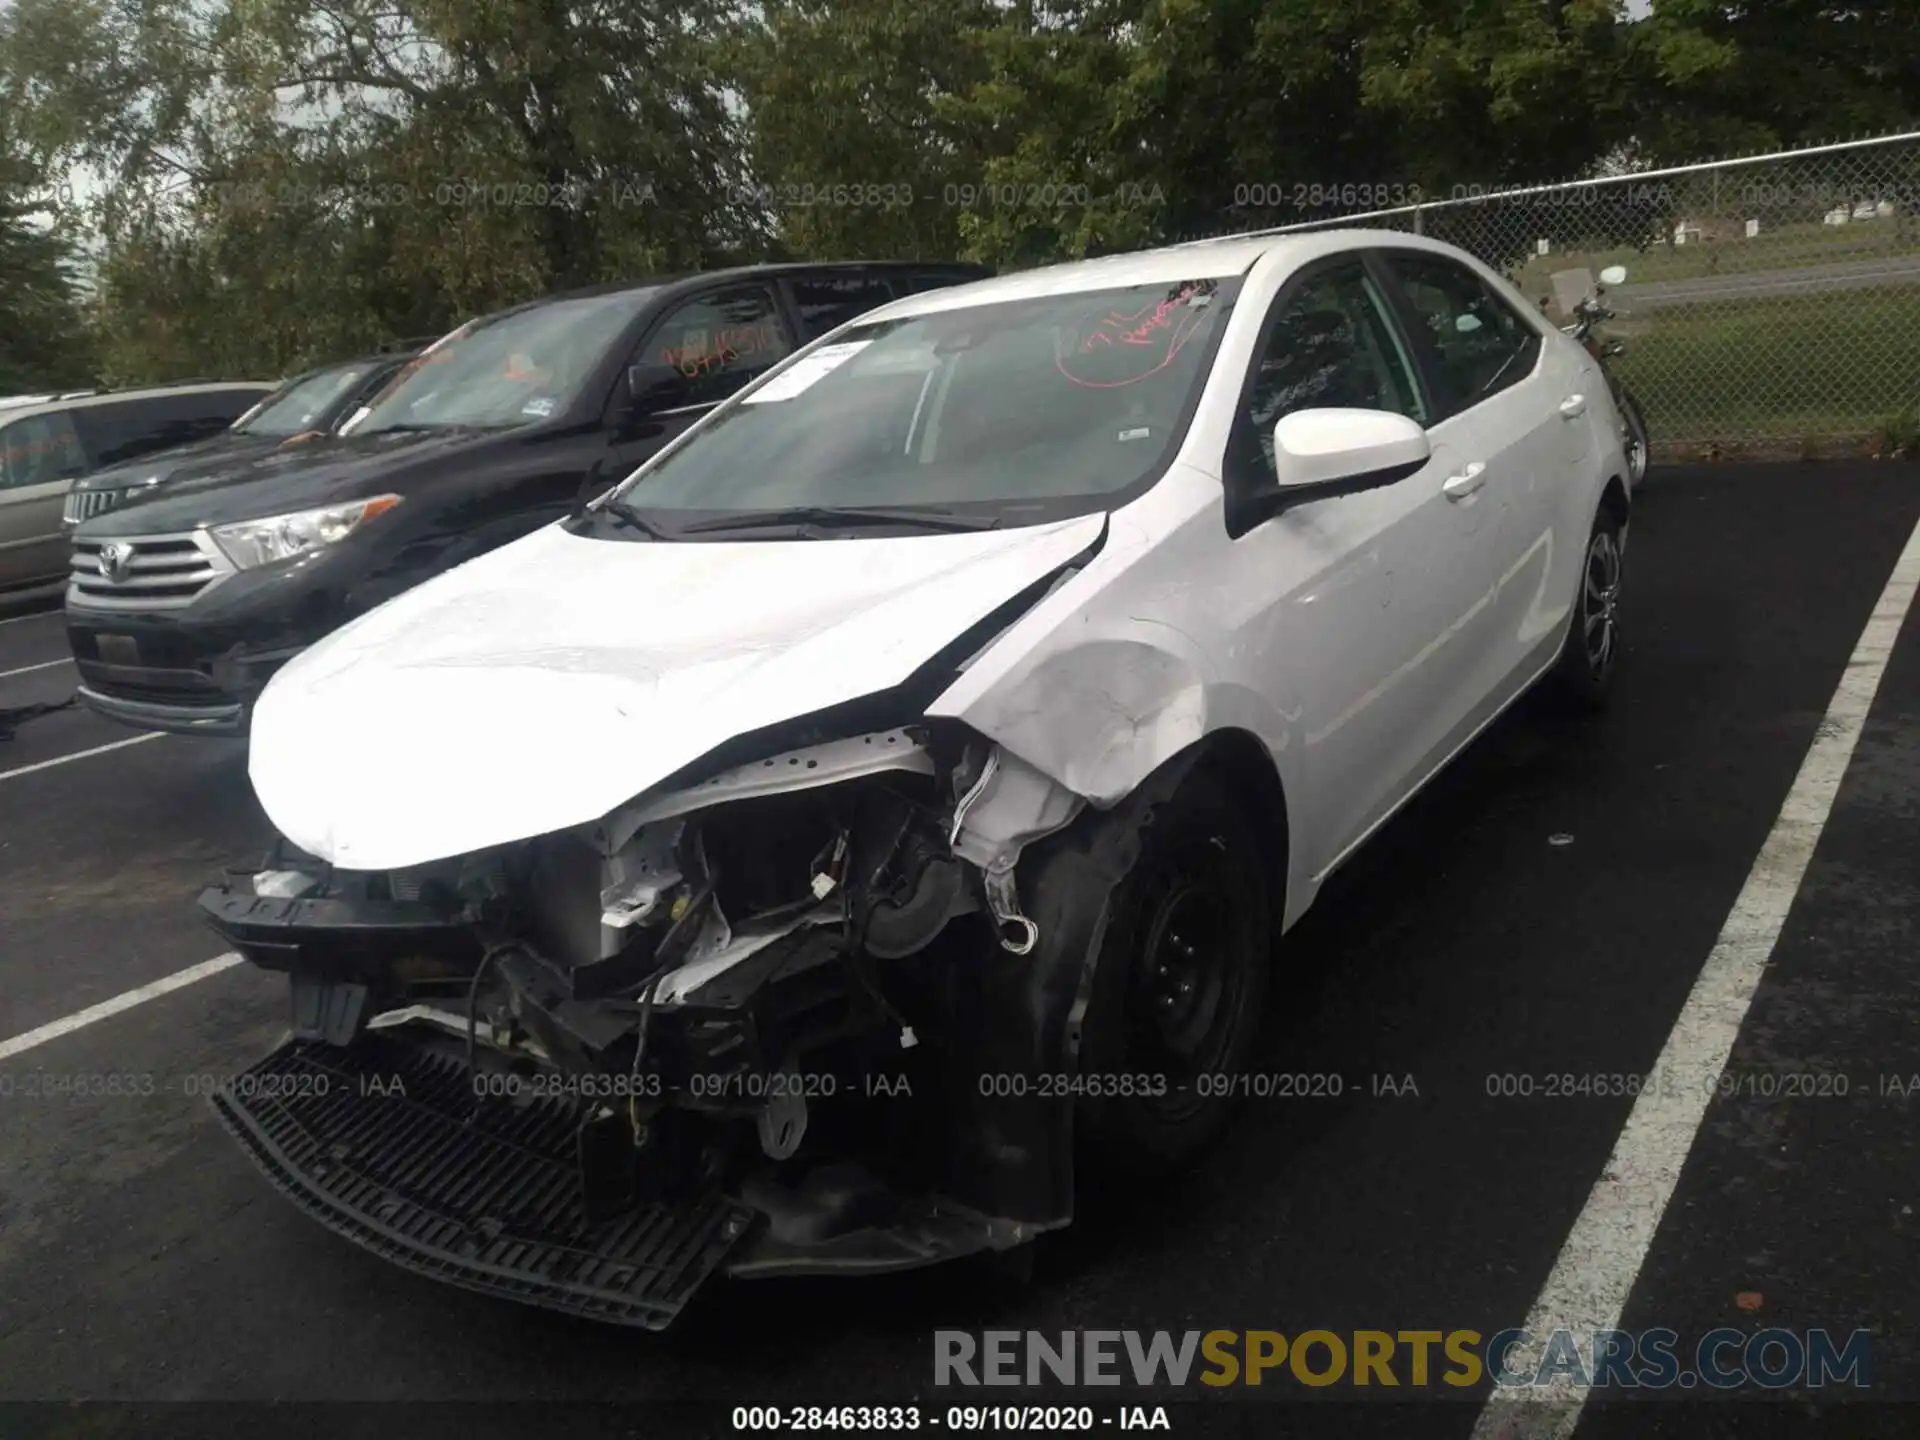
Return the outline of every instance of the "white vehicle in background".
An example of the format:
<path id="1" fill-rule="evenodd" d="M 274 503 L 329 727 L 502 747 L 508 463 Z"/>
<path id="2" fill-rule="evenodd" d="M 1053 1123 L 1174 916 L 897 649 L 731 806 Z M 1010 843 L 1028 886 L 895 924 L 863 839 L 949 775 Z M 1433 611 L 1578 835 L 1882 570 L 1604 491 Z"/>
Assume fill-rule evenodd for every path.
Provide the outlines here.
<path id="1" fill-rule="evenodd" d="M 1020 1245 L 1074 1217 L 1077 1162 L 1129 1173 L 1185 1165 L 1222 1127 L 1260 1015 L 1272 956 L 1335 868 L 1515 699 L 1541 680 L 1592 706 L 1611 682 L 1629 501 L 1619 422 L 1597 362 L 1488 268 L 1445 244 L 1369 230 L 1223 240 L 1025 272 L 900 300 L 840 327 L 722 405 L 593 507 L 403 595 L 316 644 L 274 676 L 256 709 L 250 765 L 259 800 L 286 840 L 263 866 L 201 896 L 206 918 L 253 962 L 291 976 L 294 1035 L 215 1101 L 227 1126 L 284 1190 L 324 1224 L 404 1265 L 470 1288 L 616 1323 L 662 1327 L 709 1276 L 885 1271 Z"/>

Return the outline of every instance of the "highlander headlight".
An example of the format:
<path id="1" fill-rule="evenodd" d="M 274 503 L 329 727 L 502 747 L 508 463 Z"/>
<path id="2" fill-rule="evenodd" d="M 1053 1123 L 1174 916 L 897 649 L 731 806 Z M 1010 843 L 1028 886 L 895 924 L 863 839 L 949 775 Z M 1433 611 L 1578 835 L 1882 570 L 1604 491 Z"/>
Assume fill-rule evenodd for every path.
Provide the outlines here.
<path id="1" fill-rule="evenodd" d="M 244 570 L 292 558 L 337 543 L 366 521 L 399 505 L 401 496 L 383 495 L 307 511 L 211 527 L 212 538 L 237 568 Z"/>

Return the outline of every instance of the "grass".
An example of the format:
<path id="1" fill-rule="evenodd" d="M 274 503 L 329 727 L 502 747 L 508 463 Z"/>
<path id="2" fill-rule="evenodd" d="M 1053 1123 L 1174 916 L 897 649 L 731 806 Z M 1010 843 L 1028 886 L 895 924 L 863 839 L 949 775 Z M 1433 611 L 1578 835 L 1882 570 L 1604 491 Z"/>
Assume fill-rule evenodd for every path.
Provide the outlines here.
<path id="1" fill-rule="evenodd" d="M 1886 458 L 1909 458 L 1920 457 L 1920 408 L 1910 408 L 1884 420 L 1876 429 L 1872 438 L 1874 454 Z"/>
<path id="2" fill-rule="evenodd" d="M 1679 246 L 1655 245 L 1643 252 L 1630 247 L 1558 250 L 1547 257 L 1530 257 L 1516 273 L 1516 283 L 1530 296 L 1552 294 L 1551 276 L 1554 272 L 1585 267 L 1595 273 L 1615 263 L 1628 268 L 1630 284 L 1763 272 L 1913 254 L 1920 250 L 1920 217 L 1901 217 L 1853 222 L 1844 226 L 1804 224 L 1767 229 L 1751 240 L 1744 236 L 1744 217 L 1708 221 L 1722 238 Z"/>
<path id="3" fill-rule="evenodd" d="M 1613 363 L 1644 406 L 1656 454 L 1705 449 L 1920 455 L 1920 283 L 1880 285 L 1818 293 L 1699 299 L 1637 308 L 1630 293 L 1621 299 L 1627 311 L 1606 332 L 1627 342 L 1627 352 Z M 1762 217 L 1761 233 L 1749 239 L 1738 186 L 1687 214 L 1714 236 L 1682 245 L 1557 249 L 1548 256 L 1529 256 L 1511 274 L 1527 297 L 1553 297 L 1552 275 L 1559 271 L 1626 266 L 1629 286 L 1920 256 L 1920 214 L 1904 213 L 1829 226 L 1814 218 L 1785 223 Z M 1532 224 L 1522 203 L 1436 208 L 1428 231 L 1474 248 L 1474 226 L 1504 238 Z"/>
<path id="4" fill-rule="evenodd" d="M 1920 285 L 1889 291 L 1860 290 L 1733 300 L 1659 309 L 1614 325 L 1611 333 L 1627 341 L 1627 352 L 1612 363 L 1643 405 L 1656 450 L 1666 443 L 1765 439 L 1790 442 L 1813 438 L 1881 442 L 1904 433 L 1889 430 L 1900 416 L 1913 431 L 1920 408 Z"/>

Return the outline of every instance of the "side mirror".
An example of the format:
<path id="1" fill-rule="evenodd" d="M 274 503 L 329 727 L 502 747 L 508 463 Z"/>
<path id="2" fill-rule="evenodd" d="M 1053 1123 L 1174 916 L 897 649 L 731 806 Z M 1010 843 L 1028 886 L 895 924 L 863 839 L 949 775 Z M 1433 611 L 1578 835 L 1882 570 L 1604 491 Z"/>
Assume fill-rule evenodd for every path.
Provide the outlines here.
<path id="1" fill-rule="evenodd" d="M 1361 489 L 1398 480 L 1421 469 L 1432 457 L 1431 442 L 1425 429 L 1415 420 L 1392 412 L 1353 408 L 1325 408 L 1294 411 L 1278 421 L 1273 433 L 1275 463 L 1278 485 L 1283 493 L 1309 487 Z"/>
<path id="2" fill-rule="evenodd" d="M 1616 287 L 1626 282 L 1628 275 L 1627 267 L 1617 265 L 1601 270 L 1599 278 L 1601 283 L 1609 287 Z"/>

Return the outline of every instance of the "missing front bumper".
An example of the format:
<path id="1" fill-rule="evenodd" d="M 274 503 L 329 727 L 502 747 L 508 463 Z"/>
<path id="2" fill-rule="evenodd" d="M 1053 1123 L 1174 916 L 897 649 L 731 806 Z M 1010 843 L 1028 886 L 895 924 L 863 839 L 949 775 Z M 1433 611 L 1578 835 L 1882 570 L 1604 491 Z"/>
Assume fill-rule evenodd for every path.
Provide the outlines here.
<path id="1" fill-rule="evenodd" d="M 527 1100 L 477 1095 L 464 1065 L 454 1057 L 369 1035 L 346 1049 L 299 1041 L 285 1045 L 236 1080 L 212 1101 L 223 1123 L 278 1188 L 321 1224 L 394 1263 L 454 1286 L 598 1321 L 657 1330 L 668 1325 L 748 1234 L 756 1214 L 716 1192 L 636 1206 L 611 1220 L 590 1219 L 576 1147 L 589 1103 L 549 1095 Z"/>
<path id="2" fill-rule="evenodd" d="M 298 1040 L 285 1044 L 212 1098 L 221 1122 L 276 1187 L 325 1227 L 408 1270 L 467 1290 L 604 1323 L 659 1331 L 671 1323 L 704 1284 L 719 1273 L 741 1279 L 898 1272 L 1019 1245 L 1051 1227 L 991 1217 L 946 1196 L 901 1194 L 856 1166 L 825 1166 L 791 1187 L 763 1174 L 749 1181 L 742 1199 L 717 1189 L 629 1206 L 613 1216 L 594 1218 L 581 1146 L 583 1128 L 599 1106 L 548 1095 L 530 1099 L 479 1093 L 458 1056 L 372 1033 L 345 1048 Z"/>

